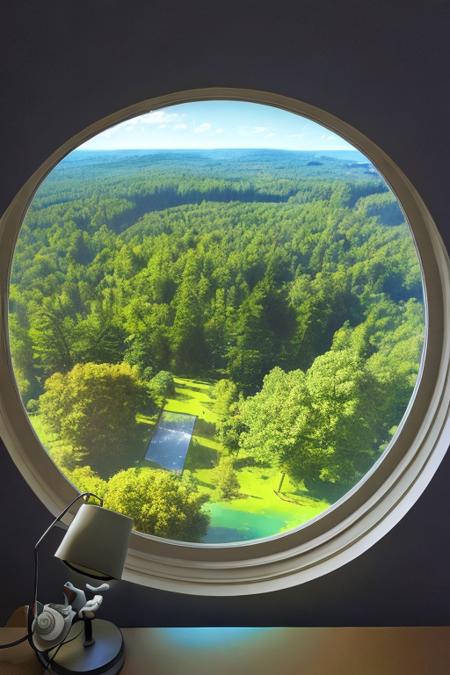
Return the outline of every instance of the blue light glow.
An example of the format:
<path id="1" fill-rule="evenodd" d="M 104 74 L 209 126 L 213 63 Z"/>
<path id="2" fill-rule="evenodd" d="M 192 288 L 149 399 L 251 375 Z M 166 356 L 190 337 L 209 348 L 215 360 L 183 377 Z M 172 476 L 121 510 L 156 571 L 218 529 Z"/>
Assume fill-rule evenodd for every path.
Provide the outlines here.
<path id="1" fill-rule="evenodd" d="M 179 628 L 161 629 L 161 637 L 167 642 L 177 646 L 182 646 L 183 648 L 200 649 L 231 646 L 233 644 L 264 639 L 268 633 L 278 629 L 263 627 L 247 627 L 243 628 L 229 627 L 206 627 L 202 628 Z"/>

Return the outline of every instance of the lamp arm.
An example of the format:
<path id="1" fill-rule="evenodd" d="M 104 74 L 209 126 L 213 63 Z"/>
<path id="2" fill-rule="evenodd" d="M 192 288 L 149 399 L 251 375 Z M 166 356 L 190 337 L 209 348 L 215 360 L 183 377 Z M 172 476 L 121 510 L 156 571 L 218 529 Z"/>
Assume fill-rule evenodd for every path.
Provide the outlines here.
<path id="1" fill-rule="evenodd" d="M 32 623 L 36 613 L 38 582 L 38 548 L 47 535 L 57 522 L 59 522 L 75 503 L 81 499 L 92 497 L 96 498 L 103 506 L 103 499 L 91 492 L 84 492 L 76 497 L 52 522 L 37 541 L 34 547 L 34 569 L 33 602 L 28 606 L 27 619 L 27 634 L 19 639 L 9 643 L 0 644 L 0 649 L 9 648 L 16 646 L 27 640 L 28 640 L 33 649 L 35 649 L 32 640 Z"/>

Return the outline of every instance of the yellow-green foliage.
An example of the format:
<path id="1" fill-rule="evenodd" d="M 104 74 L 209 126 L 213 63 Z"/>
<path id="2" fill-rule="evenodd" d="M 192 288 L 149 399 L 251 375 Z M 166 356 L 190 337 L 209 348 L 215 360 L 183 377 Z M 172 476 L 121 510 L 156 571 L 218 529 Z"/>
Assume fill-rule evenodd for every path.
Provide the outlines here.
<path id="1" fill-rule="evenodd" d="M 142 454 L 143 445 L 142 426 L 136 424 L 136 413 L 152 408 L 152 403 L 145 385 L 139 380 L 136 368 L 127 364 L 87 363 L 75 365 L 68 373 L 56 373 L 45 381 L 45 390 L 39 400 L 40 411 L 50 430 L 54 432 L 63 443 L 82 453 L 87 464 L 103 475 L 109 475 L 123 466 L 126 458 L 129 462 L 129 447 L 133 446 L 137 455 Z"/>
<path id="2" fill-rule="evenodd" d="M 103 499 L 107 490 L 108 482 L 100 478 L 93 470 L 90 466 L 82 466 L 70 471 L 65 471 L 65 475 L 74 486 L 78 489 L 80 493 L 86 492 L 90 492 Z"/>
<path id="3" fill-rule="evenodd" d="M 216 470 L 215 482 L 216 486 L 216 495 L 219 500 L 227 500 L 238 496 L 240 487 L 238 477 L 233 465 L 233 458 L 230 456 L 222 455 Z"/>
<path id="4" fill-rule="evenodd" d="M 204 535 L 208 527 L 209 517 L 200 510 L 206 498 L 199 494 L 191 481 L 169 473 L 165 471 L 148 468 L 132 468 L 118 472 L 107 481 L 102 479 L 88 465 L 64 472 L 66 476 L 80 492 L 91 492 L 103 499 L 105 507 L 114 511 L 125 514 L 133 519 L 135 529 L 141 532 L 174 539 L 197 541 Z"/>
<path id="5" fill-rule="evenodd" d="M 196 541 L 205 533 L 208 525 L 208 518 L 200 509 L 205 500 L 195 489 L 194 485 L 188 480 L 181 479 L 177 476 L 169 473 L 148 468 L 130 468 L 114 475 L 108 482 L 105 494 L 105 507 L 133 518 L 135 529 L 149 534 L 176 539 Z"/>

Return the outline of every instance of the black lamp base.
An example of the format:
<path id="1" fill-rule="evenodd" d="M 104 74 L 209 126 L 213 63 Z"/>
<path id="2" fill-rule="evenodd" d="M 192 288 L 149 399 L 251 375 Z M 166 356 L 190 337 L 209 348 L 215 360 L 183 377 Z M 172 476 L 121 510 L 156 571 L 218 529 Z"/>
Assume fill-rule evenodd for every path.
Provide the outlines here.
<path id="1" fill-rule="evenodd" d="M 93 622 L 93 630 L 94 644 L 84 647 L 85 637 L 82 621 L 73 625 L 66 639 L 67 643 L 62 645 L 53 659 L 51 657 L 55 650 L 51 650 L 47 655 L 38 656 L 43 666 L 47 666 L 49 658 L 52 662 L 49 670 L 60 675 L 116 675 L 121 671 L 124 661 L 124 653 L 123 638 L 120 630 L 113 623 L 96 618 Z"/>

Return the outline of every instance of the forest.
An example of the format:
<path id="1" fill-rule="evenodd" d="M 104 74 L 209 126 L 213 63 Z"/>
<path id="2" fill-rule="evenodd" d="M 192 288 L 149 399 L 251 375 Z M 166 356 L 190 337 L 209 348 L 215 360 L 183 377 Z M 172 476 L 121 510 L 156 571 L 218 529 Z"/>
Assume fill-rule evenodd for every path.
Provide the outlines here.
<path id="1" fill-rule="evenodd" d="M 416 382 L 423 342 L 424 318 L 420 265 L 410 230 L 394 195 L 366 158 L 322 153 L 263 150 L 160 151 L 75 151 L 63 160 L 47 177 L 32 200 L 17 243 L 11 279 L 9 324 L 13 366 L 21 395 L 37 434 L 60 469 L 77 488 L 93 490 L 105 498 L 105 506 L 132 515 L 136 529 L 155 535 L 190 541 L 222 542 L 266 536 L 294 527 L 319 514 L 360 480 L 387 447 L 405 412 Z M 170 472 L 143 457 L 164 410 L 196 416 L 195 426 L 182 472 Z"/>

